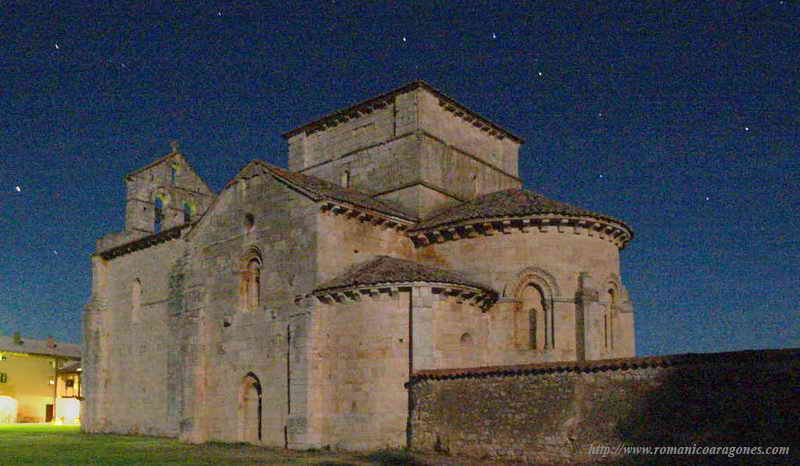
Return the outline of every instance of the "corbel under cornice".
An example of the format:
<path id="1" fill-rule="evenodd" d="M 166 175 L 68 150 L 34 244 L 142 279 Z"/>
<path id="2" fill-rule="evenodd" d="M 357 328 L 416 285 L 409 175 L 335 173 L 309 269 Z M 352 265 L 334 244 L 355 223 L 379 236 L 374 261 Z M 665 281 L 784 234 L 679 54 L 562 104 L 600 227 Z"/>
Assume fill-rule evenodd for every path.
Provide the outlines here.
<path id="1" fill-rule="evenodd" d="M 362 222 L 367 222 L 373 225 L 386 229 L 393 229 L 399 231 L 404 231 L 413 226 L 413 222 L 369 209 L 340 201 L 326 200 L 320 204 L 320 210 L 325 213 L 330 213 L 334 215 L 341 215 L 348 219 L 355 220 Z"/>
<path id="2" fill-rule="evenodd" d="M 400 291 L 407 291 L 413 288 L 423 287 L 431 289 L 433 294 L 443 299 L 451 298 L 480 308 L 485 311 L 489 309 L 497 299 L 496 293 L 471 286 L 448 283 L 426 282 L 400 282 L 396 283 L 380 283 L 315 291 L 306 296 L 315 298 L 323 304 L 332 304 L 346 302 L 358 302 L 365 298 L 390 299 L 396 297 Z M 304 297 L 296 297 L 295 302 L 301 301 Z"/>
<path id="3" fill-rule="evenodd" d="M 452 224 L 438 226 L 423 230 L 409 231 L 408 235 L 417 247 L 423 247 L 431 244 L 451 241 L 478 236 L 491 236 L 497 234 L 509 234 L 513 232 L 527 233 L 531 232 L 585 235 L 610 242 L 622 250 L 632 238 L 632 233 L 627 227 L 608 220 L 573 216 L 549 215 L 531 215 L 533 216 L 511 218 L 503 217 L 488 219 L 472 219 Z"/>

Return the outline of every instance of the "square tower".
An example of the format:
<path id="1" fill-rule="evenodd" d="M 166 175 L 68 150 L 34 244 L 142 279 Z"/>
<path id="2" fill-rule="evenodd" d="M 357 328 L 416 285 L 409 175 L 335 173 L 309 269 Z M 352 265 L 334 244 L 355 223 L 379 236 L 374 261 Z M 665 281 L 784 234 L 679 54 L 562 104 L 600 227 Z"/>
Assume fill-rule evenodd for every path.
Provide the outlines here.
<path id="1" fill-rule="evenodd" d="M 416 82 L 326 116 L 284 134 L 289 146 L 289 169 L 322 178 L 344 186 L 354 188 L 378 198 L 395 202 L 417 217 L 424 218 L 437 209 L 499 190 L 522 187 L 518 173 L 518 154 L 522 139 L 466 108 L 424 82 Z"/>

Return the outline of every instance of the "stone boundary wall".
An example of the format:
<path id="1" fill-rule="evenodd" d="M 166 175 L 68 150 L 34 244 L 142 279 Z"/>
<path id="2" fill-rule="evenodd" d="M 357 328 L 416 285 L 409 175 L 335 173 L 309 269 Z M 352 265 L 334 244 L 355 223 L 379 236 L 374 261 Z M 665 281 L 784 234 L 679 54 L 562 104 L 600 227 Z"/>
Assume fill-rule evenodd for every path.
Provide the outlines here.
<path id="1" fill-rule="evenodd" d="M 722 459 L 707 456 L 629 455 L 623 459 L 611 452 L 606 455 L 590 453 L 590 447 L 643 446 L 791 446 L 789 456 L 742 456 L 734 459 L 749 464 L 800 464 L 800 431 L 797 427 L 800 405 L 800 349 L 791 349 L 679 355 L 580 362 L 423 371 L 417 372 L 407 385 L 411 401 L 408 438 L 410 447 L 415 450 L 465 456 L 546 463 L 576 464 L 607 461 L 629 464 L 671 464 L 675 461 L 705 462 Z"/>

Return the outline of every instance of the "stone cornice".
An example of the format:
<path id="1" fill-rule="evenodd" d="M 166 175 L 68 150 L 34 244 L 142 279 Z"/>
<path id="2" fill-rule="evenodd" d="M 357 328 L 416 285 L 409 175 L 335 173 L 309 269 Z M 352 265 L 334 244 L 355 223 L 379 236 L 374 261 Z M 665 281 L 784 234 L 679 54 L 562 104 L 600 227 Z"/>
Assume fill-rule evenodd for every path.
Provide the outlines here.
<path id="1" fill-rule="evenodd" d="M 499 139 L 507 137 L 521 144 L 524 140 L 498 125 L 470 110 L 435 88 L 420 79 L 399 88 L 351 106 L 347 108 L 321 117 L 309 123 L 284 133 L 283 137 L 287 139 L 303 132 L 308 134 L 341 124 L 349 120 L 385 107 L 394 103 L 394 98 L 398 95 L 407 93 L 421 88 L 426 90 L 438 98 L 439 105 L 444 109 L 472 124 L 476 127 Z"/>
<path id="2" fill-rule="evenodd" d="M 584 235 L 608 241 L 622 249 L 632 237 L 630 230 L 623 225 L 608 220 L 576 216 L 552 214 L 537 214 L 524 217 L 503 217 L 487 219 L 471 219 L 452 224 L 442 225 L 423 230 L 419 230 L 407 233 L 417 247 L 423 247 L 431 244 L 480 236 L 490 236 L 497 233 L 504 234 L 509 234 L 515 231 L 526 233 L 532 231 L 537 231 L 542 233 L 553 232 L 568 234 Z"/>
<path id="3" fill-rule="evenodd" d="M 348 219 L 366 222 L 378 227 L 388 229 L 393 229 L 399 231 L 404 231 L 415 224 L 414 222 L 367 208 L 340 201 L 326 200 L 320 204 L 320 208 L 323 213 L 330 213 L 334 215 L 341 215 Z"/>
<path id="4" fill-rule="evenodd" d="M 459 301 L 468 302 L 481 309 L 486 310 L 493 305 L 497 298 L 496 293 L 467 285 L 439 282 L 417 281 L 414 282 L 397 282 L 368 284 L 349 287 L 334 288 L 315 291 L 308 296 L 316 297 L 321 303 L 330 304 L 349 301 L 359 301 L 365 297 L 395 297 L 399 291 L 404 291 L 417 287 L 431 288 L 438 297 L 451 297 Z"/>
<path id="5" fill-rule="evenodd" d="M 749 350 L 733 352 L 709 353 L 695 353 L 586 361 L 574 361 L 468 368 L 424 370 L 414 373 L 407 386 L 426 380 L 441 380 L 465 378 L 521 376 L 554 373 L 587 373 L 667 367 L 738 364 L 750 364 L 763 365 L 769 363 L 779 363 L 800 359 L 800 348 L 772 350 Z"/>

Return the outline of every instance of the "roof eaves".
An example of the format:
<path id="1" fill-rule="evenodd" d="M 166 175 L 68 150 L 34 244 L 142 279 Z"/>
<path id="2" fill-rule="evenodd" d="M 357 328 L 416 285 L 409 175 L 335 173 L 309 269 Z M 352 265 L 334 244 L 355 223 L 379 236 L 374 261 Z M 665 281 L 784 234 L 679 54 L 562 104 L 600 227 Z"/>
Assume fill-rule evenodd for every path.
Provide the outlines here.
<path id="1" fill-rule="evenodd" d="M 469 109 L 464 106 L 426 82 L 422 80 L 415 80 L 410 83 L 380 95 L 355 104 L 343 109 L 317 118 L 310 122 L 299 127 L 285 132 L 282 135 L 286 140 L 304 131 L 308 131 L 323 125 L 327 122 L 333 120 L 340 119 L 355 112 L 360 108 L 370 107 L 380 102 L 391 98 L 397 95 L 412 91 L 418 88 L 424 88 L 442 100 L 477 119 L 482 121 L 497 131 L 502 133 L 520 144 L 524 143 L 524 140 L 510 131 Z"/>
<path id="2" fill-rule="evenodd" d="M 614 218 L 600 214 L 587 214 L 563 211 L 555 211 L 553 212 L 547 212 L 524 214 L 513 214 L 498 216 L 471 215 L 443 221 L 439 222 L 431 221 L 429 224 L 424 221 L 419 223 L 414 228 L 409 228 L 408 232 L 416 232 L 446 228 L 475 223 L 476 221 L 485 222 L 493 222 L 505 220 L 512 220 L 539 217 L 555 216 L 560 217 L 583 218 L 588 218 L 615 223 L 626 228 L 631 233 L 631 240 L 633 237 L 633 231 L 626 223 Z"/>
<path id="3" fill-rule="evenodd" d="M 324 294 L 334 292 L 340 292 L 368 288 L 410 287 L 416 287 L 423 286 L 437 288 L 461 287 L 462 288 L 480 291 L 485 293 L 497 295 L 497 292 L 489 287 L 472 283 L 465 283 L 454 281 L 432 280 L 422 280 L 404 280 L 357 283 L 339 286 L 319 287 L 313 290 L 312 294 Z"/>
<path id="4" fill-rule="evenodd" d="M 402 211 L 373 198 L 368 198 L 377 205 L 369 206 L 354 200 L 328 193 L 323 192 L 301 184 L 284 175 L 279 169 L 263 161 L 257 160 L 263 167 L 277 179 L 299 191 L 315 201 L 326 200 L 336 203 L 341 203 L 355 208 L 373 211 L 389 216 L 406 224 L 416 223 L 417 219 Z M 352 189 L 354 195 L 366 195 Z M 297 174 L 307 177 L 311 178 L 311 175 Z M 346 188 L 338 187 L 337 189 L 345 190 Z"/>

